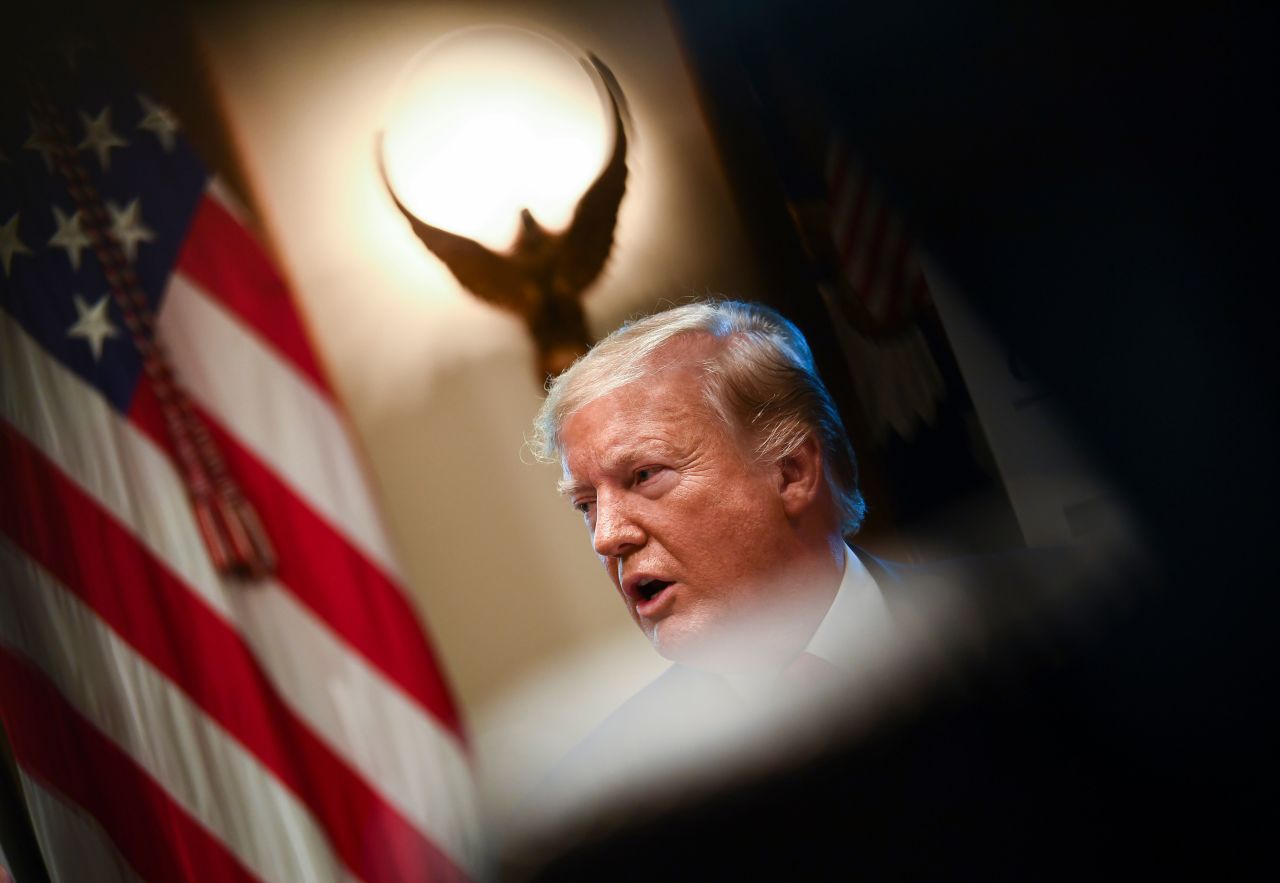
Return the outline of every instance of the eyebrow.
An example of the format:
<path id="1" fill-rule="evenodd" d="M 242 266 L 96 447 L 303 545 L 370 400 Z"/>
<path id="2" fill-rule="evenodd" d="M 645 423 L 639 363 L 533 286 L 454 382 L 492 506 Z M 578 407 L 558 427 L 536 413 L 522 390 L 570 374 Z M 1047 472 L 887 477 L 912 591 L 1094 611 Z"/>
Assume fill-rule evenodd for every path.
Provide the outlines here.
<path id="1" fill-rule="evenodd" d="M 617 471 L 625 465 L 645 461 L 650 451 L 640 449 L 644 441 L 654 445 L 661 456 L 671 456 L 678 450 L 665 439 L 653 437 L 644 437 L 611 452 L 604 459 L 602 467 L 605 472 Z M 580 482 L 575 479 L 562 479 L 557 482 L 557 491 L 561 496 L 570 497 L 578 493 L 593 490 L 592 486 Z"/>
<path id="2" fill-rule="evenodd" d="M 587 489 L 587 486 L 575 480 L 566 479 L 562 479 L 557 482 L 557 491 L 563 497 L 571 497 L 575 495 L 579 492 Z"/>

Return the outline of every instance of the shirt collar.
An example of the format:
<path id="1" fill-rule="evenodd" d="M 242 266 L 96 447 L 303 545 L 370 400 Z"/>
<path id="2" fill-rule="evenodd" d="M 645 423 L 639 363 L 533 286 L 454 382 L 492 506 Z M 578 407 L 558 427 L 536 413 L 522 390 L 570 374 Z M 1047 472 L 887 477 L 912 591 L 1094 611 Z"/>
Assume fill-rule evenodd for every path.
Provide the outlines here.
<path id="1" fill-rule="evenodd" d="M 893 633 L 893 623 L 879 586 L 872 575 L 847 543 L 844 574 L 835 598 L 807 646 L 806 651 L 846 670 L 856 670 L 869 652 L 878 652 Z"/>
<path id="2" fill-rule="evenodd" d="M 835 598 L 804 650 L 847 671 L 857 671 L 860 665 L 879 653 L 893 632 L 893 623 L 879 586 L 869 571 L 846 543 L 844 571 Z M 779 672 L 763 672 L 727 674 L 721 676 L 734 692 L 744 698 L 760 695 L 771 695 L 777 684 Z"/>

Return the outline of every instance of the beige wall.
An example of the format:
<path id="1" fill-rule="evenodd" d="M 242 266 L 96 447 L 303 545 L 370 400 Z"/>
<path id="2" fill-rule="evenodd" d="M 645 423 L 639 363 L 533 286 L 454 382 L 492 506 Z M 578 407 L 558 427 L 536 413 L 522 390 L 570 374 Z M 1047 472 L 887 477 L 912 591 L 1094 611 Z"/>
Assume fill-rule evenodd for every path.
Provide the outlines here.
<path id="1" fill-rule="evenodd" d="M 279 3 L 200 15 L 199 28 L 264 223 L 363 447 L 393 540 L 479 743 L 504 749 L 522 732 L 531 754 L 555 752 L 663 666 L 629 621 L 590 551 L 582 523 L 553 492 L 559 470 L 522 459 L 522 442 L 542 394 L 532 370 L 533 348 L 517 321 L 471 298 L 415 239 L 395 211 L 377 178 L 372 145 L 396 77 L 413 54 L 436 37 L 460 26 L 487 23 L 524 24 L 552 30 L 606 60 L 627 93 L 635 122 L 629 189 L 622 208 L 613 260 L 585 305 L 594 331 L 602 334 L 630 313 L 706 290 L 752 295 L 755 275 L 671 25 L 659 0 L 625 4 L 544 1 L 518 3 Z M 552 669 L 583 679 L 569 706 L 557 710 L 530 697 L 546 696 L 535 675 Z"/>

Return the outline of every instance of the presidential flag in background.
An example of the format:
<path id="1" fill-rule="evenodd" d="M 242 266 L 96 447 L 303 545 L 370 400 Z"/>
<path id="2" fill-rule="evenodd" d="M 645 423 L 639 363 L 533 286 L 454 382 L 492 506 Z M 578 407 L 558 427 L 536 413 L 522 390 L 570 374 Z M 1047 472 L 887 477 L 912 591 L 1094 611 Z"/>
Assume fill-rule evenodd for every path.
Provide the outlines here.
<path id="1" fill-rule="evenodd" d="M 837 132 L 828 141 L 824 166 L 825 192 L 818 224 L 806 226 L 797 205 L 791 210 L 819 276 L 818 287 L 832 315 L 845 319 L 836 326 L 875 445 L 884 447 L 892 434 L 908 443 L 936 422 L 939 404 L 946 394 L 946 383 L 919 323 L 919 316 L 934 309 L 915 245 L 899 216 L 884 199 L 854 153 Z"/>
<path id="2" fill-rule="evenodd" d="M 7 87 L 0 130 L 0 708 L 41 852 L 54 880 L 455 880 L 479 874 L 479 827 L 463 730 L 444 678 L 403 584 L 335 400 L 284 285 L 220 189 L 190 149 L 172 112 L 120 75 L 103 52 L 73 43 L 18 70 Z"/>

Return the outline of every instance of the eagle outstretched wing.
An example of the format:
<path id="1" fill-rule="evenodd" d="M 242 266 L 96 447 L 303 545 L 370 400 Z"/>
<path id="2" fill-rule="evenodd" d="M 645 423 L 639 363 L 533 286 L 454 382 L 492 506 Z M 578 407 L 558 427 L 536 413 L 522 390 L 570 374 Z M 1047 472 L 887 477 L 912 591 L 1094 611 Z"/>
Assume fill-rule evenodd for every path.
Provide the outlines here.
<path id="1" fill-rule="evenodd" d="M 588 55 L 589 62 L 607 90 L 613 112 L 614 130 L 614 144 L 612 154 L 598 177 L 578 202 L 570 225 L 561 236 L 553 270 L 556 294 L 577 298 L 592 283 L 602 270 L 611 252 L 619 207 L 625 191 L 628 173 L 626 160 L 628 144 L 623 119 L 628 113 L 624 96 L 612 71 L 592 53 Z"/>
<path id="2" fill-rule="evenodd" d="M 528 284 L 518 266 L 508 257 L 498 253 L 469 238 L 452 233 L 421 221 L 403 204 L 391 186 L 387 176 L 380 137 L 377 152 L 379 169 L 384 184 L 399 211 L 409 222 L 415 234 L 425 246 L 441 260 L 460 283 L 474 294 L 496 305 L 525 314 L 536 305 L 529 303 Z"/>

